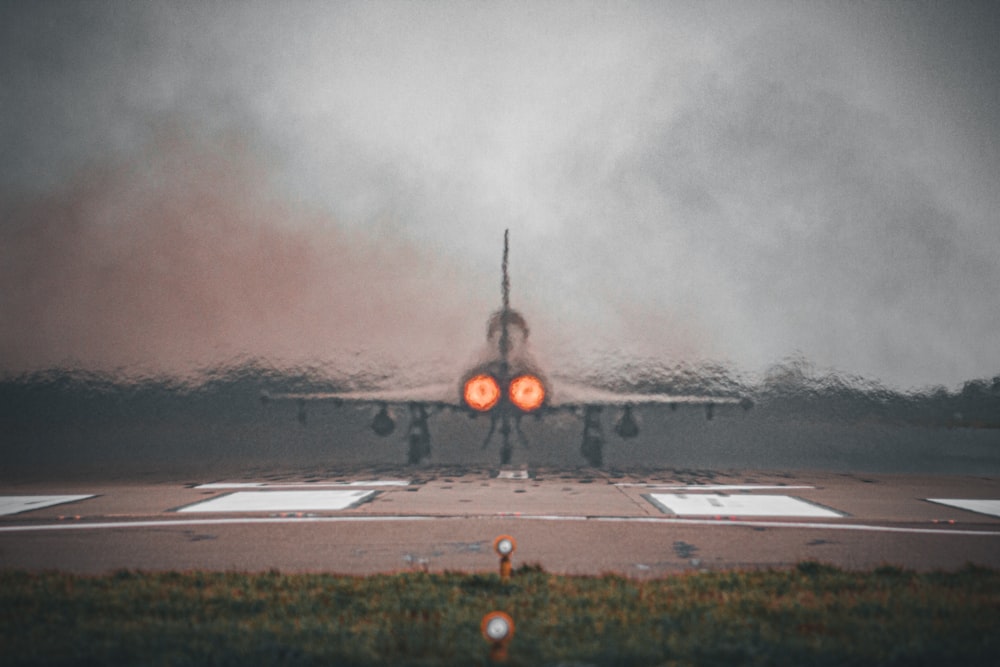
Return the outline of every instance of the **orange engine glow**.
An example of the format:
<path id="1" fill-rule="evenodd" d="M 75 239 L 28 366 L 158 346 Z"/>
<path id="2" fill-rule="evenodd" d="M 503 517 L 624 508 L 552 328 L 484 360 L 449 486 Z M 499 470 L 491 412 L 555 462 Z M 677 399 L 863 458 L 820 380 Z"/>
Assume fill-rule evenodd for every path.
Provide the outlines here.
<path id="1" fill-rule="evenodd" d="M 545 390 L 541 381 L 538 377 L 531 375 L 521 375 L 516 378 L 510 383 L 509 392 L 509 397 L 512 403 L 525 412 L 530 412 L 540 407 L 544 401 L 545 397 Z"/>
<path id="2" fill-rule="evenodd" d="M 496 380 L 491 375 L 479 374 L 467 380 L 464 386 L 464 400 L 468 406 L 478 411 L 488 411 L 496 405 L 500 397 L 500 388 Z"/>

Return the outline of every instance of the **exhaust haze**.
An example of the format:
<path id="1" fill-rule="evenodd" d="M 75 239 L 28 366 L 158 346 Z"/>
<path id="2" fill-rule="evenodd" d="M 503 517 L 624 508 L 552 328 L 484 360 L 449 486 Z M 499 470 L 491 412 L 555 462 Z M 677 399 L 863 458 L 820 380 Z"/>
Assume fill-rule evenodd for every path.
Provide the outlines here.
<path id="1" fill-rule="evenodd" d="M 316 364 L 333 357 L 340 366 L 357 364 L 358 351 L 371 352 L 375 363 L 398 364 L 409 354 L 438 359 L 461 340 L 463 316 L 476 303 L 458 287 L 443 291 L 439 287 L 453 281 L 457 271 L 423 253 L 403 239 L 388 238 L 379 242 L 273 200 L 257 189 L 261 179 L 238 162 L 186 144 L 159 143 L 146 160 L 94 173 L 49 196 L 12 205 L 5 211 L 4 284 L 20 286 L 3 292 L 4 325 L 0 329 L 0 350 L 8 367 L 117 369 L 125 372 L 176 375 L 224 363 L 264 359 L 281 366 Z"/>
<path id="2" fill-rule="evenodd" d="M 176 374 L 248 357 L 284 364 L 389 365 L 418 381 L 426 369 L 452 379 L 482 342 L 484 320 L 497 308 L 503 229 L 511 228 L 511 304 L 527 317 L 538 356 L 551 367 L 605 367 L 609 359 L 719 363 L 762 378 L 771 366 L 789 357 L 903 389 L 948 386 L 1000 374 L 1000 189 L 998 8 L 992 3 L 481 3 L 1 2 L 0 18 L 0 375 L 56 366 Z"/>

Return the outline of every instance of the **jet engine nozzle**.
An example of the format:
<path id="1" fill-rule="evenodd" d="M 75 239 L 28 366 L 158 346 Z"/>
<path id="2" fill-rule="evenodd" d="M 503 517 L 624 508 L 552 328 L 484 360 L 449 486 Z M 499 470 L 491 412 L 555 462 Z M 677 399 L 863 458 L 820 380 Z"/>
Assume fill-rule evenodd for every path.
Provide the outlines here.
<path id="1" fill-rule="evenodd" d="M 463 399 L 466 405 L 475 411 L 484 412 L 491 410 L 500 401 L 501 393 L 499 384 L 493 376 L 486 374 L 478 374 L 466 380 L 463 386 Z"/>
<path id="2" fill-rule="evenodd" d="M 511 402 L 521 410 L 525 412 L 531 412 L 541 407 L 545 399 L 545 389 L 541 380 L 533 375 L 525 374 L 517 377 L 510 382 L 508 393 Z"/>

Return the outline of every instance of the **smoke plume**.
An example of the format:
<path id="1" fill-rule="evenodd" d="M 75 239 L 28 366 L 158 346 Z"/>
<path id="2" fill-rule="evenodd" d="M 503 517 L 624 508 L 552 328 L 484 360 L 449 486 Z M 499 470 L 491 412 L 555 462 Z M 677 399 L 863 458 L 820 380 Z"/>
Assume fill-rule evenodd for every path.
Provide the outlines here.
<path id="1" fill-rule="evenodd" d="M 127 368 L 172 373 L 253 356 L 280 363 L 322 362 L 350 352 L 371 351 L 390 361 L 440 358 L 467 336 L 462 323 L 478 309 L 469 292 L 456 288 L 458 268 L 428 257 L 410 244 L 396 239 L 387 221 L 380 236 L 351 234 L 321 216 L 269 195 L 267 181 L 243 150 L 198 147 L 183 140 L 161 140 L 141 160 L 89 170 L 70 185 L 45 196 L 10 198 L 2 202 L 4 221 L 0 246 L 0 367 L 11 373 L 47 367 Z"/>

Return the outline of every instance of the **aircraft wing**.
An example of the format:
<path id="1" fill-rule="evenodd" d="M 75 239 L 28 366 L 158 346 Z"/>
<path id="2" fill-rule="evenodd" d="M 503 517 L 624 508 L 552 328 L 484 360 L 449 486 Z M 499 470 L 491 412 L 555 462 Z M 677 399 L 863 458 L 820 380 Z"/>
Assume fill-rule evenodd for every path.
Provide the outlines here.
<path id="1" fill-rule="evenodd" d="M 749 399 L 744 397 L 729 395 L 702 395 L 658 393 L 621 392 L 584 385 L 562 382 L 556 382 L 549 405 L 556 409 L 603 405 L 611 406 L 670 405 L 711 405 L 738 404 L 746 406 Z"/>
<path id="2" fill-rule="evenodd" d="M 456 395 L 456 390 L 453 384 L 443 383 L 407 388 L 334 392 L 262 392 L 262 400 L 326 401 L 365 404 L 397 404 L 420 403 L 430 407 L 461 407 Z"/>
<path id="3" fill-rule="evenodd" d="M 717 407 L 726 404 L 737 405 L 746 410 L 753 406 L 753 401 L 748 397 L 742 397 L 731 393 L 705 394 L 622 392 L 565 382 L 556 382 L 546 408 L 552 412 L 570 411 L 582 417 L 584 427 L 580 451 L 589 464 L 599 468 L 603 461 L 604 436 L 600 417 L 603 407 L 619 408 L 619 415 L 614 425 L 615 434 L 624 439 L 633 438 L 639 436 L 640 426 L 633 412 L 634 407 L 653 405 L 668 405 L 673 409 L 682 404 L 700 406 L 704 408 L 706 419 L 711 420 Z"/>

